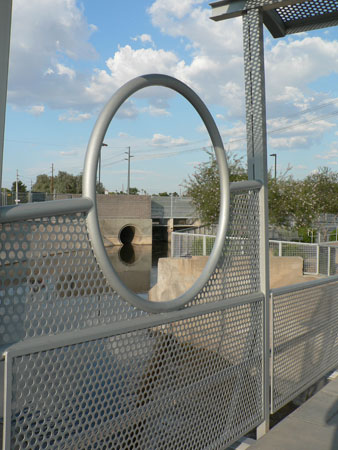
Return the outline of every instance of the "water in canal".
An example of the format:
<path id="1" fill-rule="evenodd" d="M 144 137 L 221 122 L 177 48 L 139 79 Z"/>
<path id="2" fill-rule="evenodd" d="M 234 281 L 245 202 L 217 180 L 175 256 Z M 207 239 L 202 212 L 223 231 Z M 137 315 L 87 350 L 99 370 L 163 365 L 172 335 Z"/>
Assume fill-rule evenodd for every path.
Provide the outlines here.
<path id="1" fill-rule="evenodd" d="M 153 241 L 153 245 L 138 245 L 126 244 L 122 246 L 117 246 L 106 248 L 107 253 L 116 272 L 117 272 L 123 283 L 133 291 L 145 298 L 148 298 L 148 292 L 157 282 L 157 267 L 159 258 L 170 256 L 170 243 L 163 241 Z"/>

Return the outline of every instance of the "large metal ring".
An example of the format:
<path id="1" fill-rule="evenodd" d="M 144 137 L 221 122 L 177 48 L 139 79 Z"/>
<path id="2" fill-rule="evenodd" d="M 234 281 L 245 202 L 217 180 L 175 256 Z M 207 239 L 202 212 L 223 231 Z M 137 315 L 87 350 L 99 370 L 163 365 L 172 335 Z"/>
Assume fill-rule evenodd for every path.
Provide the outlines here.
<path id="1" fill-rule="evenodd" d="M 208 109 L 195 92 L 186 85 L 175 78 L 160 74 L 150 74 L 135 78 L 124 85 L 113 95 L 100 114 L 93 129 L 88 145 L 85 160 L 83 176 L 83 196 L 92 200 L 93 206 L 88 213 L 87 222 L 88 232 L 95 255 L 100 267 L 111 286 L 122 298 L 138 309 L 153 313 L 165 312 L 179 309 L 183 307 L 199 293 L 206 283 L 215 269 L 223 249 L 229 218 L 230 192 L 228 170 L 225 153 L 221 137 L 214 121 Z M 142 298 L 130 290 L 121 280 L 111 264 L 104 247 L 98 220 L 96 197 L 96 178 L 99 154 L 108 126 L 121 105 L 134 93 L 144 88 L 153 86 L 161 86 L 169 88 L 177 92 L 187 99 L 200 116 L 206 127 L 213 145 L 219 169 L 220 181 L 221 203 L 218 230 L 212 252 L 201 274 L 192 287 L 179 297 L 168 301 L 151 301 Z"/>

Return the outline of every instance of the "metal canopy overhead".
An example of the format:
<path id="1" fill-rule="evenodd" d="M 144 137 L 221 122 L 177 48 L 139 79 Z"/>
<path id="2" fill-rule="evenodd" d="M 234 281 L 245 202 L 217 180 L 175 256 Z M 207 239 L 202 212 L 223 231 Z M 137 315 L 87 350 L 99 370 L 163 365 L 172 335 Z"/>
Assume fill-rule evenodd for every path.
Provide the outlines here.
<path id="1" fill-rule="evenodd" d="M 212 11 L 212 19 L 216 21 L 238 16 L 243 14 L 248 10 L 259 7 L 263 9 L 263 21 L 265 25 L 269 30 L 273 37 L 277 38 L 290 34 L 307 31 L 338 25 L 338 0 L 308 0 L 298 1 L 258 0 L 224 0 L 211 3 Z"/>

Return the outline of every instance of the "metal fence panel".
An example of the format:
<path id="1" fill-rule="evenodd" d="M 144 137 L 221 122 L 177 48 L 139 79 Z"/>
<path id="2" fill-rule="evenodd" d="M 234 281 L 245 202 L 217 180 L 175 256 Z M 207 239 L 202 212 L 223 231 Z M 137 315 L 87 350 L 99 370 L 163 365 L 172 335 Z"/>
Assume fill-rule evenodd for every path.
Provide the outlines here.
<path id="1" fill-rule="evenodd" d="M 230 308 L 161 326 L 139 330 L 125 334 L 45 351 L 41 351 L 13 358 L 13 380 L 11 448 L 103 449 L 134 448 L 169 449 L 186 448 L 197 449 L 210 448 L 221 449 L 249 429 L 257 425 L 262 419 L 262 360 L 261 356 L 262 336 L 262 300 Z M 238 336 L 238 329 L 243 329 L 242 334 Z"/>
<path id="2" fill-rule="evenodd" d="M 276 411 L 307 388 L 330 370 L 338 365 L 338 332 L 337 328 L 338 314 L 338 281 L 336 276 L 333 281 L 328 279 L 323 282 L 311 282 L 301 285 L 302 289 L 297 289 L 297 284 L 293 293 L 291 288 L 274 290 L 272 296 L 272 329 L 273 333 L 272 354 L 272 402 L 271 406 L 272 412 Z"/>
<path id="3" fill-rule="evenodd" d="M 141 329 L 139 324 L 145 319 L 158 320 L 164 315 L 152 315 L 138 310 L 126 303 L 105 281 L 91 248 L 86 227 L 86 212 L 3 223 L 0 230 L 2 241 L 0 253 L 2 322 L 1 345 L 6 347 L 18 341 L 31 347 L 24 355 L 7 353 L 7 389 L 4 425 L 7 450 L 14 448 L 62 448 L 67 449 L 116 448 L 223 448 L 263 421 L 262 367 L 263 355 L 263 298 L 260 292 L 259 267 L 259 190 L 238 191 L 232 197 L 229 234 L 217 267 L 204 287 L 188 306 L 185 319 L 162 322 Z M 130 323 L 131 331 L 103 338 L 91 336 L 96 327 L 118 327 L 122 323 Z M 37 340 L 58 339 L 61 335 L 65 342 L 57 348 L 33 349 Z M 80 343 L 67 344 L 67 336 L 73 332 L 92 337 Z M 254 293 L 259 300 L 233 305 L 232 298 Z"/>
<path id="4" fill-rule="evenodd" d="M 160 196 L 154 196 L 151 198 L 152 216 L 154 218 L 194 218 L 198 217 L 195 208 L 192 203 L 192 199 L 188 197 L 161 196 Z"/>

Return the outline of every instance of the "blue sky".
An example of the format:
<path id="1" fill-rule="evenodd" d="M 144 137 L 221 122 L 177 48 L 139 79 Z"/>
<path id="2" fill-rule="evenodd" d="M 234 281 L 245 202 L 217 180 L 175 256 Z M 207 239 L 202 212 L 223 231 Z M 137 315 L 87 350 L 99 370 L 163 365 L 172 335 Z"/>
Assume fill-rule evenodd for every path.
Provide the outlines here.
<path id="1" fill-rule="evenodd" d="M 228 151 L 239 156 L 246 156 L 242 30 L 241 18 L 215 23 L 209 19 L 211 12 L 206 0 L 133 0 L 122 2 L 84 0 L 13 0 L 13 17 L 5 143 L 3 185 L 10 188 L 18 169 L 20 179 L 29 187 L 40 173 L 51 174 L 52 163 L 56 173 L 61 169 L 74 174 L 81 173 L 88 140 L 98 114 L 115 90 L 130 79 L 142 74 L 158 72 L 175 76 L 193 88 L 207 104 L 217 123 Z M 278 154 L 278 172 L 283 173 L 290 164 L 293 176 L 301 178 L 322 166 L 338 169 L 338 31 L 336 27 L 275 40 L 265 31 L 266 85 L 268 132 L 268 152 Z M 102 150 L 102 182 L 110 192 L 127 188 L 127 147 L 131 146 L 131 185 L 149 193 L 183 191 L 182 184 L 198 163 L 207 159 L 208 137 L 198 116 L 187 102 L 165 89 L 143 91 L 125 104 L 110 126 L 105 141 L 109 145 Z M 273 158 L 269 157 L 269 166 L 273 167 Z"/>

